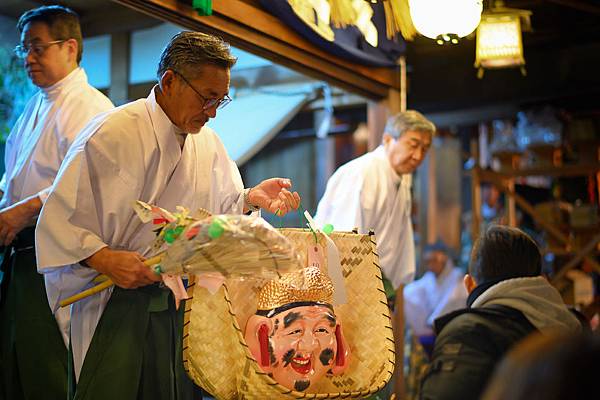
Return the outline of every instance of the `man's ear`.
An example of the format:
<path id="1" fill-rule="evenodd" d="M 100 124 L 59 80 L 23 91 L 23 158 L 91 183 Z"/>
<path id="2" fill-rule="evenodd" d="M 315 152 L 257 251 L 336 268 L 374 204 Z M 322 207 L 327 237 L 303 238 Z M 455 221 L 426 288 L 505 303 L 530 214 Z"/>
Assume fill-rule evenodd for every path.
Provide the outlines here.
<path id="1" fill-rule="evenodd" d="M 471 275 L 467 274 L 464 275 L 463 282 L 464 286 L 467 291 L 468 294 L 470 294 L 477 285 L 477 284 Z"/>
<path id="2" fill-rule="evenodd" d="M 383 133 L 382 140 L 382 142 L 384 146 L 388 146 L 389 144 L 395 140 L 395 138 L 391 136 L 391 135 L 387 133 Z"/>
<path id="3" fill-rule="evenodd" d="M 159 82 L 159 86 L 162 93 L 166 95 L 167 94 L 171 91 L 175 82 L 175 73 L 171 70 L 166 70 L 162 75 L 160 78 Z"/>
<path id="4" fill-rule="evenodd" d="M 77 57 L 79 44 L 78 43 L 75 39 L 71 38 L 66 41 L 65 44 L 68 48 L 69 56 L 69 62 L 71 62 L 71 59 L 76 65 L 77 63 Z"/>

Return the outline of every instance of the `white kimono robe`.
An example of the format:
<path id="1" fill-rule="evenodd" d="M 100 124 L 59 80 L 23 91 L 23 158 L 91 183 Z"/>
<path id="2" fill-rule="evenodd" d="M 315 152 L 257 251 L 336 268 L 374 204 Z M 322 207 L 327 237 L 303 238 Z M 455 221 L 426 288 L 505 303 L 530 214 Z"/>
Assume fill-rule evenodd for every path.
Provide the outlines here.
<path id="1" fill-rule="evenodd" d="M 115 107 L 109 99 L 88 83 L 86 74 L 82 68 L 77 68 L 64 78 L 50 87 L 41 89 L 29 102 L 13 128 L 7 140 L 5 151 L 5 172 L 0 183 L 0 189 L 4 193 L 0 202 L 0 210 L 36 194 L 43 203 L 46 199 L 61 164 L 70 146 L 81 129 L 97 115 Z M 68 308 L 60 311 L 61 317 L 58 321 L 64 342 L 68 346 Z"/>
<path id="2" fill-rule="evenodd" d="M 96 119 L 86 127 L 69 152 L 41 214 L 36 231 L 39 271 L 45 274 L 47 293 L 51 307 L 57 310 L 59 301 L 93 285 L 90 281 L 98 274 L 95 270 L 81 266 L 77 263 L 105 247 L 136 251 L 146 256 L 155 235 L 150 224 L 142 224 L 131 206 L 137 199 L 171 210 L 180 205 L 192 210 L 202 207 L 213 213 L 241 213 L 243 209 L 243 184 L 235 163 L 230 159 L 217 135 L 209 127 L 204 127 L 199 133 L 188 135 L 182 150 L 176 137 L 176 128 L 156 101 L 153 89 L 148 97 L 122 106 Z M 71 311 L 71 332 L 75 371 L 77 379 L 97 324 L 113 290 L 107 290 L 73 304 Z"/>
<path id="3" fill-rule="evenodd" d="M 420 279 L 407 285 L 404 289 L 404 309 L 407 324 L 417 336 L 430 336 L 434 334 L 433 323 L 437 318 L 452 311 L 466 307 L 466 302 L 468 295 L 463 283 L 464 271 L 454 266 L 451 260 L 448 260 L 440 275 L 436 277 L 434 273 L 430 271 L 426 272 Z"/>
<path id="4" fill-rule="evenodd" d="M 356 227 L 360 233 L 368 233 L 369 229 L 374 229 L 381 268 L 385 275 L 392 283 L 395 288 L 412 281 L 415 270 L 415 253 L 411 217 L 411 191 L 412 178 L 410 174 L 398 176 L 389 163 L 383 145 L 378 148 L 342 166 L 333 174 L 328 183 L 324 195 L 319 203 L 315 219 L 321 226 L 327 223 L 333 224 L 336 231 L 349 231 Z"/>
<path id="5" fill-rule="evenodd" d="M 82 68 L 77 68 L 60 81 L 50 87 L 41 89 L 28 103 L 23 113 L 17 121 L 7 140 L 5 151 L 5 172 L 0 187 L 4 194 L 0 203 L 0 210 L 33 195 L 37 194 L 44 203 L 48 193 L 67 151 L 78 133 L 94 116 L 114 108 L 109 99 L 100 92 L 88 84 L 86 74 Z"/>

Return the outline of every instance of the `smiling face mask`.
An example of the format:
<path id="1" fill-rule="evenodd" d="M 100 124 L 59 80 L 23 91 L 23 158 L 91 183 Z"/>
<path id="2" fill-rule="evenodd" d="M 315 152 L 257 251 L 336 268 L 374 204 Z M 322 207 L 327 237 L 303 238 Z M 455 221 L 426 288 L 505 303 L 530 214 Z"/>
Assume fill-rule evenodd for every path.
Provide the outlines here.
<path id="1" fill-rule="evenodd" d="M 262 370 L 270 374 L 275 381 L 292 390 L 311 392 L 315 387 L 317 382 L 327 375 L 339 375 L 347 369 L 349 360 L 349 351 L 339 322 L 330 303 L 333 290 L 329 278 L 321 274 L 318 268 L 307 268 L 302 271 L 287 274 L 278 281 L 271 281 L 259 292 L 258 312 L 248 320 L 245 332 L 245 339 L 252 353 Z M 265 309 L 266 305 L 275 307 Z"/>

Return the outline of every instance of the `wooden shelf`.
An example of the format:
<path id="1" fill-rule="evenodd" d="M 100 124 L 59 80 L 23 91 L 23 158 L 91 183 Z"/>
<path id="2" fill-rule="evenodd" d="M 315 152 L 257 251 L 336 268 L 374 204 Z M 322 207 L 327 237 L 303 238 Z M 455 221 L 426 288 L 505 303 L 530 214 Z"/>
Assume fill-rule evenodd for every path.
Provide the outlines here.
<path id="1" fill-rule="evenodd" d="M 515 170 L 508 170 L 496 171 L 480 169 L 481 177 L 483 179 L 489 178 L 491 173 L 495 177 L 510 178 L 530 176 L 552 176 L 556 177 L 579 176 L 584 176 L 600 172 L 600 163 L 596 163 L 598 164 L 566 165 L 559 167 L 550 167 L 530 168 Z"/>

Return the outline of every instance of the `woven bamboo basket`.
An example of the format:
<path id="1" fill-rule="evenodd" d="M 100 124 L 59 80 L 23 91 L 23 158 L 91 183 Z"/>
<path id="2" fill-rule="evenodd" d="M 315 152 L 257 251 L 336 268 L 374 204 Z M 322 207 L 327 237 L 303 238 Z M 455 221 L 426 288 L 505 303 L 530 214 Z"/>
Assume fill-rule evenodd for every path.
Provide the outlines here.
<path id="1" fill-rule="evenodd" d="M 220 400 L 246 399 L 251 400 L 276 399 L 301 399 L 362 398 L 373 394 L 382 389 L 392 376 L 395 360 L 393 333 L 373 235 L 334 232 L 330 236 L 338 248 L 348 297 L 347 304 L 334 306 L 336 314 L 343 324 L 346 339 L 351 349 L 350 366 L 342 375 L 324 378 L 317 389 L 317 394 L 294 391 L 280 385 L 260 369 L 244 340 L 244 329 L 247 319 L 256 312 L 256 295 L 260 285 L 252 281 L 229 280 L 214 296 L 191 281 L 187 292 L 192 298 L 186 302 L 183 347 L 184 367 L 193 381 Z M 282 233 L 291 240 L 302 257 L 305 266 L 307 247 L 315 242 L 315 234 L 299 229 L 281 229 Z M 317 240 L 325 249 L 326 243 L 323 234 L 317 234 Z"/>

